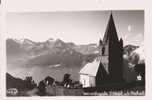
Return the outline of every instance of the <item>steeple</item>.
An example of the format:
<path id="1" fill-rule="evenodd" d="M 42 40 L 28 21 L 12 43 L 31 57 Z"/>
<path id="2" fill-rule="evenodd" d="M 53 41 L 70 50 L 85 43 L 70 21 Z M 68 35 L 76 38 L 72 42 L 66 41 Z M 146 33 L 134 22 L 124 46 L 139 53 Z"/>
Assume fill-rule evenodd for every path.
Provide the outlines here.
<path id="1" fill-rule="evenodd" d="M 101 40 L 100 42 L 101 46 L 100 44 L 99 47 L 100 51 L 99 53 L 100 61 L 102 64 L 107 74 L 107 78 L 109 78 L 110 82 L 118 82 L 122 81 L 123 78 L 121 77 L 123 76 L 122 73 L 122 65 L 123 59 L 122 61 L 123 47 L 123 40 L 121 39 L 119 40 L 118 38 L 116 29 L 113 17 L 113 16 L 112 12 L 109 18 L 105 33 L 103 39 L 102 44 L 101 44 Z M 99 75 L 100 77 L 102 76 L 100 75 Z M 106 81 L 106 78 L 105 79 Z"/>
<path id="2" fill-rule="evenodd" d="M 103 40 L 104 43 L 107 43 L 110 38 L 114 39 L 112 40 L 117 40 L 118 42 L 118 38 L 115 25 L 113 18 L 112 11 L 107 25 L 107 26 Z"/>

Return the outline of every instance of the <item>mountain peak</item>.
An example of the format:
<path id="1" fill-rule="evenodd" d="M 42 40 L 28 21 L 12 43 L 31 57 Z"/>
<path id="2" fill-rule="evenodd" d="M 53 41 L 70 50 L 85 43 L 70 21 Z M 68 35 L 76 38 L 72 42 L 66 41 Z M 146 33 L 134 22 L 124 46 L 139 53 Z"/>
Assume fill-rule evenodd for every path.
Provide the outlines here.
<path id="1" fill-rule="evenodd" d="M 28 39 L 24 39 L 23 44 L 31 44 L 31 45 L 36 43 Z"/>
<path id="2" fill-rule="evenodd" d="M 62 43 L 64 42 L 60 39 L 56 39 L 56 42 L 62 42 Z"/>
<path id="3" fill-rule="evenodd" d="M 13 41 L 19 44 L 34 44 L 36 43 L 31 40 L 27 39 L 6 39 L 9 41 Z"/>
<path id="4" fill-rule="evenodd" d="M 46 41 L 50 42 L 54 42 L 55 40 L 52 38 L 50 38 Z"/>

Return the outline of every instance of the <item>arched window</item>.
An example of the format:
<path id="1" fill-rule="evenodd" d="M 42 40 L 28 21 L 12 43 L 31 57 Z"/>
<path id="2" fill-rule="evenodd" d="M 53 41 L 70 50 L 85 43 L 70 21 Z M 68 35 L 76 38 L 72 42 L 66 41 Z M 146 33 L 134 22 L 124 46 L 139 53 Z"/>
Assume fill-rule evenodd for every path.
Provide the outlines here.
<path id="1" fill-rule="evenodd" d="M 102 55 L 104 55 L 105 51 L 105 47 L 103 47 L 102 50 Z"/>

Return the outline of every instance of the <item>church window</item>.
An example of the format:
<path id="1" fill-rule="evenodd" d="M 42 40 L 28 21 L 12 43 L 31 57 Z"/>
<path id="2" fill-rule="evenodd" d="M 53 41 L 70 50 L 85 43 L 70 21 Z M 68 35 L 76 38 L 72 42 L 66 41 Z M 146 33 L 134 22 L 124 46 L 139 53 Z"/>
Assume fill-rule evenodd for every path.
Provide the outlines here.
<path id="1" fill-rule="evenodd" d="M 104 55 L 105 51 L 105 47 L 103 47 L 102 50 L 102 55 Z"/>

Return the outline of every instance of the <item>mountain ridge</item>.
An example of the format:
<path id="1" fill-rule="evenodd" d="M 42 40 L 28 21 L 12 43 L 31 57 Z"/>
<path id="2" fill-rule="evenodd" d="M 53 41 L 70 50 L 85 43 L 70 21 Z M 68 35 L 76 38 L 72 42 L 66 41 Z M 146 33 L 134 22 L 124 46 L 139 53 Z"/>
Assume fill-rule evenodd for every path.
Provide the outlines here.
<path id="1" fill-rule="evenodd" d="M 43 42 L 34 42 L 30 40 L 26 39 L 25 42 L 23 39 L 19 44 L 19 41 L 12 39 L 7 39 L 6 42 L 7 64 L 8 72 L 9 72 L 16 77 L 17 75 L 17 77 L 22 73 L 18 74 L 17 69 L 24 68 L 31 68 L 31 69 L 35 67 L 40 68 L 40 70 L 46 69 L 45 71 L 51 75 L 55 75 L 56 73 L 56 76 L 54 76 L 55 79 L 60 80 L 64 73 L 68 73 L 69 72 L 73 74 L 72 76 L 74 76 L 74 79 L 77 79 L 78 75 L 77 75 L 82 66 L 89 62 L 92 62 L 97 56 L 99 52 L 99 49 L 97 44 L 90 44 L 76 45 L 75 43 L 71 42 L 65 42 L 60 39 L 53 39 L 51 38 Z M 131 53 L 139 47 L 132 45 L 126 45 L 128 46 L 124 46 L 124 55 L 126 55 L 129 57 L 126 59 L 129 59 Z M 35 70 L 31 70 L 34 71 L 34 72 L 26 72 L 29 73 L 33 73 L 36 71 Z M 17 70 L 12 72 L 9 71 L 15 70 Z M 46 73 L 40 72 L 44 74 L 42 76 Z M 25 71 L 25 69 L 22 70 Z M 14 74 L 11 73 L 16 73 Z M 60 75 L 60 79 L 59 77 Z"/>

